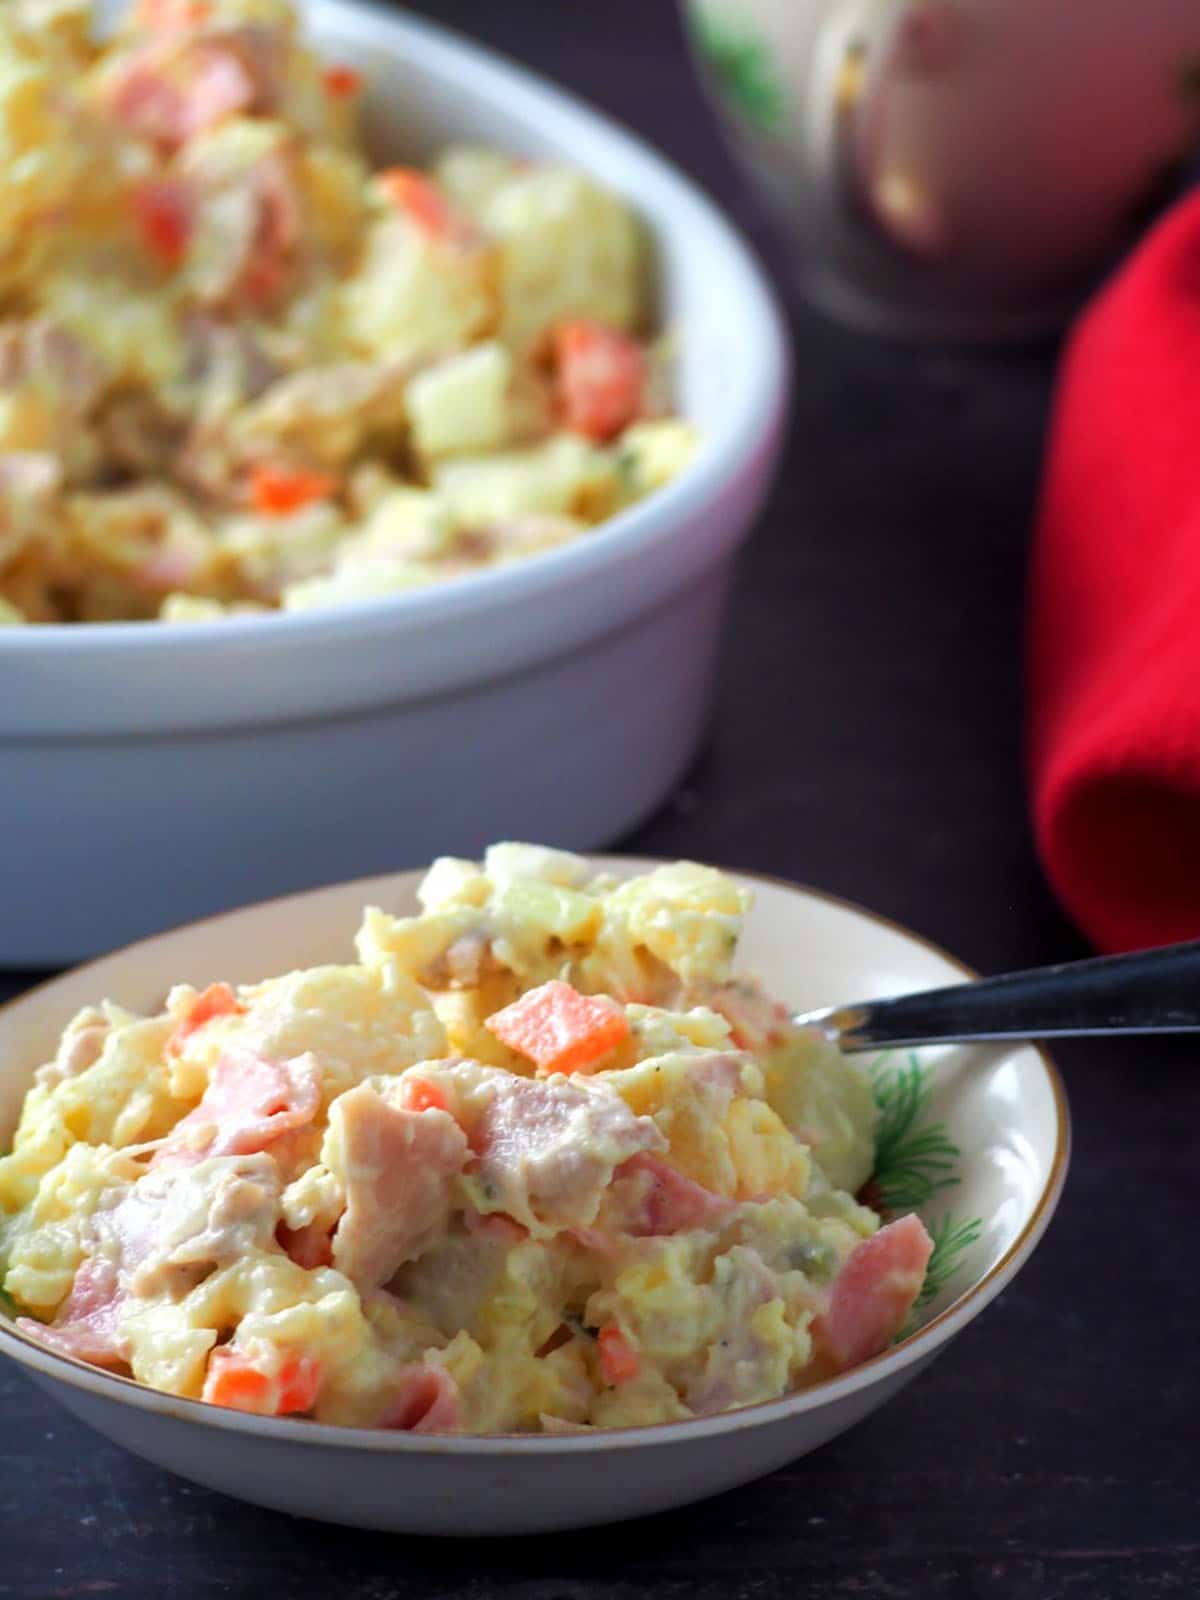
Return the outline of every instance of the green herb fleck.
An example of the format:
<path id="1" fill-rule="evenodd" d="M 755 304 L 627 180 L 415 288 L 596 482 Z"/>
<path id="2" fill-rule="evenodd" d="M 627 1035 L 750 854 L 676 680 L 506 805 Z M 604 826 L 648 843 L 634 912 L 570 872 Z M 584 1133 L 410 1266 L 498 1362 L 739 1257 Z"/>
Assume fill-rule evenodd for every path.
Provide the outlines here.
<path id="1" fill-rule="evenodd" d="M 938 1192 L 960 1183 L 955 1169 L 961 1155 L 942 1122 L 920 1125 L 932 1094 L 930 1071 L 911 1054 L 901 1066 L 893 1066 L 887 1053 L 870 1067 L 875 1102 L 881 1115 L 876 1138 L 875 1169 L 869 1187 L 871 1204 L 889 1214 L 921 1209 Z"/>
<path id="2" fill-rule="evenodd" d="M 833 1277 L 837 1266 L 837 1257 L 832 1247 L 822 1241 L 811 1240 L 794 1243 L 787 1252 L 788 1265 L 793 1269 L 801 1271 L 819 1281 L 826 1281 Z"/>
<path id="3" fill-rule="evenodd" d="M 946 1213 L 941 1220 L 930 1228 L 930 1235 L 933 1240 L 933 1249 L 926 1271 L 925 1279 L 916 1303 L 919 1308 L 927 1305 L 940 1295 L 962 1266 L 964 1252 L 979 1239 L 982 1233 L 983 1223 L 981 1218 L 955 1219 L 952 1213 Z"/>
<path id="4" fill-rule="evenodd" d="M 20 1314 L 19 1308 L 16 1303 L 6 1291 L 0 1288 L 0 1314 L 13 1320 Z"/>
<path id="5" fill-rule="evenodd" d="M 786 96 L 776 74 L 769 46 L 742 21 L 706 5 L 692 7 L 693 32 L 698 50 L 705 59 L 725 96 L 749 124 L 760 131 L 770 133 L 778 129 L 784 117 Z"/>
<path id="6" fill-rule="evenodd" d="M 921 1326 L 920 1311 L 941 1295 L 964 1264 L 963 1255 L 982 1235 L 983 1223 L 981 1218 L 955 1218 L 952 1213 L 947 1213 L 929 1229 L 933 1248 L 926 1270 L 925 1278 L 909 1319 L 896 1337 L 896 1343 L 909 1337 Z"/>

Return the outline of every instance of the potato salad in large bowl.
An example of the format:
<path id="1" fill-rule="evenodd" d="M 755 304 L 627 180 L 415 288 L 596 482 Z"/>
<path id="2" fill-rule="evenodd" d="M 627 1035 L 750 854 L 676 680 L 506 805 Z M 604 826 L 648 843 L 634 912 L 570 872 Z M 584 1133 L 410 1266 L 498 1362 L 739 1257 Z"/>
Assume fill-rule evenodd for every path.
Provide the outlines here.
<path id="1" fill-rule="evenodd" d="M 299 610 L 396 593 L 537 554 L 578 538 L 677 474 L 694 448 L 689 426 L 671 416 L 667 346 L 652 335 L 643 240 L 631 206 L 579 171 L 467 144 L 448 147 L 426 171 L 403 161 L 372 170 L 357 131 L 361 73 L 311 53 L 289 0 L 139 0 L 105 39 L 95 37 L 88 0 L 6 0 L 0 15 L 0 622 L 208 619 L 252 610 Z"/>

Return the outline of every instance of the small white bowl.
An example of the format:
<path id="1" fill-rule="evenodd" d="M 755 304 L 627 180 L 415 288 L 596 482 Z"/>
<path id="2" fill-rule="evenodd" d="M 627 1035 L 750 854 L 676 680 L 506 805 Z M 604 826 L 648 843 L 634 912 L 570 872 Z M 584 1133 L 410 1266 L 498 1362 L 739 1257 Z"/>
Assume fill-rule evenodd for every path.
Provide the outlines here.
<path id="1" fill-rule="evenodd" d="M 479 139 L 530 158 L 563 160 L 588 170 L 633 201 L 654 239 L 661 320 L 677 335 L 679 407 L 703 437 L 695 462 L 668 487 L 574 544 L 523 563 L 424 590 L 320 613 L 243 617 L 200 625 L 110 624 L 0 628 L 0 791 L 5 799 L 0 902 L 19 911 L 0 921 L 0 965 L 58 965 L 228 905 L 425 860 L 440 851 L 476 854 L 492 837 L 520 836 L 585 850 L 609 842 L 649 814 L 686 768 L 703 730 L 733 559 L 764 499 L 778 454 L 788 386 L 788 347 L 772 294 L 739 237 L 692 184 L 642 144 L 572 98 L 482 50 L 421 22 L 340 0 L 315 0 L 307 14 L 321 52 L 362 69 L 369 84 L 368 132 L 375 151 L 421 155 L 453 139 Z"/>
<path id="2" fill-rule="evenodd" d="M 453 1535 L 536 1532 L 598 1524 L 683 1504 L 758 1477 L 808 1452 L 857 1422 L 904 1386 L 1011 1281 L 1041 1238 L 1058 1201 L 1068 1163 L 1069 1121 L 1062 1083 L 1047 1056 L 1031 1046 L 947 1048 L 922 1053 L 928 1089 L 918 1126 L 943 1123 L 943 1145 L 955 1148 L 953 1185 L 931 1195 L 920 1211 L 934 1235 L 955 1222 L 980 1224 L 936 1297 L 920 1311 L 921 1329 L 888 1352 L 834 1380 L 785 1399 L 697 1420 L 563 1437 L 424 1436 L 258 1418 L 166 1395 L 48 1352 L 0 1316 L 0 1351 L 20 1361 L 38 1383 L 83 1421 L 140 1455 L 190 1479 L 251 1502 L 305 1516 L 397 1532 Z M 366 901 L 400 911 L 414 910 L 417 873 L 351 883 L 257 906 L 159 936 L 44 985 L 0 1011 L 0 1149 L 11 1134 L 33 1069 L 51 1054 L 60 1029 L 77 1008 L 106 994 L 132 1008 L 154 1008 L 173 981 L 257 980 L 286 970 L 344 957 Z M 910 933 L 854 906 L 780 882 L 743 875 L 755 896 L 739 963 L 797 1009 L 922 988 L 972 976 L 962 965 Z M 1012 1349 L 1013 1382 L 1019 1381 L 1035 1352 Z M 646 864 L 618 858 L 603 863 L 614 871 L 643 870 Z"/>

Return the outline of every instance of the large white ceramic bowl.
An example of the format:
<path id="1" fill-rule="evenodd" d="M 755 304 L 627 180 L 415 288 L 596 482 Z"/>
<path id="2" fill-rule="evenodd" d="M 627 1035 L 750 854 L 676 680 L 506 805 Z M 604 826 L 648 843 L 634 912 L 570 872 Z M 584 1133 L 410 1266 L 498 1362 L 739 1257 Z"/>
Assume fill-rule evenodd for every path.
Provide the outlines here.
<path id="1" fill-rule="evenodd" d="M 368 135 L 378 154 L 423 154 L 456 137 L 482 140 L 532 158 L 560 158 L 589 170 L 634 201 L 654 240 L 661 319 L 678 336 L 680 408 L 704 438 L 696 461 L 677 481 L 581 541 L 518 566 L 327 613 L 240 618 L 185 627 L 124 624 L 0 628 L 1 964 L 59 965 L 191 917 L 283 892 L 417 862 L 445 849 L 472 854 L 494 836 L 532 836 L 579 849 L 610 842 L 653 810 L 685 768 L 703 729 L 733 558 L 765 496 L 778 450 L 788 382 L 787 346 L 770 290 L 739 238 L 690 182 L 636 140 L 569 97 L 488 53 L 423 23 L 338 0 L 314 0 L 307 13 L 320 49 L 363 70 L 369 84 Z"/>
<path id="2" fill-rule="evenodd" d="M 900 1098 L 917 1106 L 913 1131 L 938 1135 L 949 1181 L 919 1208 L 935 1238 L 966 1244 L 942 1253 L 938 1294 L 920 1311 L 921 1329 L 889 1352 L 824 1385 L 785 1399 L 699 1420 L 565 1437 L 465 1437 L 387 1433 L 254 1417 L 168 1396 L 48 1352 L 0 1318 L 0 1350 L 22 1363 L 38 1383 L 79 1417 L 129 1449 L 188 1478 L 258 1504 L 306 1516 L 396 1531 L 454 1535 L 532 1532 L 602 1523 L 685 1503 L 764 1475 L 842 1432 L 901 1389 L 1008 1284 L 1036 1246 L 1057 1204 L 1068 1161 L 1069 1117 L 1060 1080 L 1048 1057 L 1030 1046 L 940 1049 L 882 1065 L 882 1091 L 906 1074 Z M 342 885 L 257 906 L 149 940 L 49 983 L 0 1011 L 0 1148 L 4 1148 L 35 1065 L 50 1055 L 61 1027 L 79 1006 L 106 994 L 133 1008 L 156 1006 L 173 981 L 251 980 L 345 956 L 364 901 L 415 911 L 414 872 Z M 967 969 L 912 934 L 850 905 L 775 881 L 745 876 L 755 895 L 739 965 L 762 975 L 773 992 L 799 1008 L 959 981 Z M 1037 1352 L 1014 1345 L 1009 1354 L 1013 1383 L 1024 1381 Z M 616 858 L 604 864 L 617 872 L 645 867 Z"/>

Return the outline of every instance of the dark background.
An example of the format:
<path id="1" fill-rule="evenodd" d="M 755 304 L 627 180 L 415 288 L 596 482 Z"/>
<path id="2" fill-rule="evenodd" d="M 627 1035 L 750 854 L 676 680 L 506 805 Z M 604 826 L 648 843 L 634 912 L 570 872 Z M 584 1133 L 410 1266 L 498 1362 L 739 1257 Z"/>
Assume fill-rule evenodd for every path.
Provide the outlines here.
<path id="1" fill-rule="evenodd" d="M 294 1521 L 196 1489 L 126 1455 L 68 1418 L 12 1367 L 0 1372 L 0 1596 L 347 1596 L 353 1600 L 506 1594 L 518 1600 L 622 1600 L 646 1592 L 695 1597 L 1076 1600 L 1200 1595 L 1200 1399 L 1195 1178 L 1200 1089 L 1190 1046 L 1139 1042 L 1061 1049 L 1075 1120 L 1075 1157 L 1064 1201 L 1044 1244 L 1013 1286 L 887 1409 L 811 1457 L 717 1501 L 616 1529 L 513 1542 L 419 1542 Z M 794 301 L 788 260 L 726 156 L 690 76 L 673 6 L 664 1 L 428 0 L 417 7 L 560 79 L 648 137 L 696 177 L 733 214 L 763 252 L 791 308 L 796 359 L 796 402 L 780 485 L 747 555 L 731 617 L 712 736 L 694 774 L 629 848 L 765 870 L 856 898 L 907 923 L 986 971 L 1085 953 L 1047 895 L 1029 841 L 1021 759 L 1023 579 L 1055 350 L 970 355 L 891 348 L 826 324 Z M 30 975 L 9 974 L 0 987 L 14 993 Z"/>

